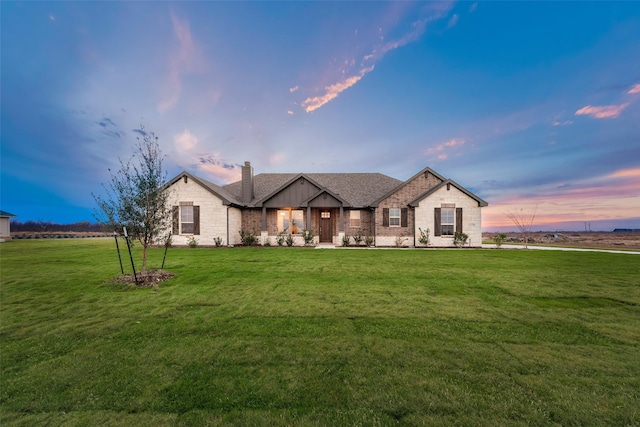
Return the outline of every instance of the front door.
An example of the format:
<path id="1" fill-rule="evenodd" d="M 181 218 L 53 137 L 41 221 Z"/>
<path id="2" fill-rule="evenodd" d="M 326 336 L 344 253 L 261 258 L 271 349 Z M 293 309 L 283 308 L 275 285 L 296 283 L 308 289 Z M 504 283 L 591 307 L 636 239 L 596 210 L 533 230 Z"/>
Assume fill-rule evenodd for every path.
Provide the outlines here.
<path id="1" fill-rule="evenodd" d="M 332 223 L 331 212 L 327 210 L 328 211 L 320 211 L 320 226 L 319 241 L 322 242 L 332 243 L 333 226 Z"/>

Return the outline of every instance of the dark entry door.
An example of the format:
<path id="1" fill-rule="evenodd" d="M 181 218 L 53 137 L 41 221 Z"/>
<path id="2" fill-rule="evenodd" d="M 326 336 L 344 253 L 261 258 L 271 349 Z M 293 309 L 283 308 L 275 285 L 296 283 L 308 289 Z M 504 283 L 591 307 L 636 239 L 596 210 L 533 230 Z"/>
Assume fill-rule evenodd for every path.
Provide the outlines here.
<path id="1" fill-rule="evenodd" d="M 332 224 L 331 211 L 320 211 L 320 231 L 319 242 L 326 242 L 331 243 L 332 241 L 333 228 Z"/>

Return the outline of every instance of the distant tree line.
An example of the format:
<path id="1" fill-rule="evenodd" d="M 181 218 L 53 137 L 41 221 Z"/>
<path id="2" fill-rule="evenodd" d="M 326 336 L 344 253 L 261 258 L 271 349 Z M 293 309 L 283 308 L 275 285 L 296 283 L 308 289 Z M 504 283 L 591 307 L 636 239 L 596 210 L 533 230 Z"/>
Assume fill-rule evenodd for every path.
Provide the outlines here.
<path id="1" fill-rule="evenodd" d="M 10 228 L 12 232 L 101 232 L 105 231 L 105 227 L 101 224 L 87 221 L 84 221 L 67 224 L 61 224 L 48 221 L 36 220 L 37 221 L 32 220 L 21 222 L 17 220 L 11 220 Z"/>

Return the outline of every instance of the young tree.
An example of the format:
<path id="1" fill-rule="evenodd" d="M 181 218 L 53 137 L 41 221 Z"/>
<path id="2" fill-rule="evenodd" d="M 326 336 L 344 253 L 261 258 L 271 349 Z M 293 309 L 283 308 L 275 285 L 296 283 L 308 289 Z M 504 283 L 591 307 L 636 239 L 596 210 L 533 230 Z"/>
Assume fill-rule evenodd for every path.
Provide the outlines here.
<path id="1" fill-rule="evenodd" d="M 165 233 L 169 230 L 168 226 L 171 216 L 171 211 L 168 205 L 168 194 L 163 187 L 166 180 L 166 173 L 163 169 L 162 165 L 164 158 L 159 147 L 158 140 L 154 133 L 147 133 L 141 126 L 142 139 L 138 138 L 138 142 L 135 147 L 135 154 L 126 162 L 120 161 L 120 169 L 114 174 L 109 168 L 111 179 L 108 185 L 102 184 L 105 191 L 105 196 L 92 194 L 98 206 L 95 212 L 96 219 L 118 233 L 122 233 L 125 226 L 129 236 L 139 241 L 143 248 L 143 255 L 142 271 L 146 270 L 146 257 L 148 247 L 154 243 L 166 239 Z"/>
<path id="2" fill-rule="evenodd" d="M 515 212 L 507 212 L 506 216 L 515 224 L 523 238 L 525 249 L 529 248 L 528 247 L 528 239 L 535 219 L 537 208 L 537 204 L 533 211 L 530 215 L 526 213 L 522 210 Z"/>

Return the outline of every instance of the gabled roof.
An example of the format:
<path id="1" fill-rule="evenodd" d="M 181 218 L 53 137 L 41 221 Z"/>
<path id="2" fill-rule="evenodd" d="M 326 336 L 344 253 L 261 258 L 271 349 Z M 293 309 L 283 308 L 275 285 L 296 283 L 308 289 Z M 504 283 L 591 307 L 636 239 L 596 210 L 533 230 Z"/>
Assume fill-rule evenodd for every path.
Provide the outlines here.
<path id="1" fill-rule="evenodd" d="M 327 194 L 339 201 L 345 207 L 351 207 L 348 201 L 347 201 L 338 195 L 333 193 L 329 190 L 325 188 L 321 188 L 321 189 L 306 200 L 303 201 L 300 205 L 300 207 L 306 207 L 314 200 L 318 198 L 323 194 Z"/>
<path id="2" fill-rule="evenodd" d="M 10 213 L 2 210 L 0 210 L 0 217 L 16 217 L 16 215 Z"/>
<path id="3" fill-rule="evenodd" d="M 346 202 L 352 207 L 367 207 L 381 195 L 398 186 L 403 181 L 378 173 L 263 173 L 254 176 L 254 201 L 252 205 L 256 206 L 272 197 L 298 178 L 303 177 L 335 197 Z M 222 187 L 237 199 L 241 196 L 241 180 Z"/>
<path id="4" fill-rule="evenodd" d="M 164 188 L 168 188 L 186 176 L 187 178 L 192 180 L 200 185 L 222 200 L 223 205 L 229 205 L 242 206 L 242 205 L 235 196 L 225 189 L 215 184 L 201 178 L 195 176 L 185 171 L 183 171 L 173 179 L 169 181 L 165 184 Z"/>
<path id="5" fill-rule="evenodd" d="M 409 206 L 413 207 L 417 207 L 420 201 L 442 188 L 448 185 L 453 186 L 460 191 L 464 193 L 471 198 L 477 201 L 479 207 L 483 207 L 488 206 L 488 203 L 463 187 L 450 179 L 443 180 L 443 182 L 436 186 L 431 188 L 409 203 Z"/>
<path id="6" fill-rule="evenodd" d="M 381 201 L 400 190 L 415 179 L 424 174 L 431 174 L 441 182 L 419 196 L 408 205 L 413 207 L 417 206 L 421 200 L 446 185 L 451 185 L 478 202 L 479 207 L 488 206 L 488 203 L 452 180 L 445 178 L 427 166 L 405 182 L 380 173 L 264 173 L 253 176 L 254 198 L 250 203 L 242 203 L 242 180 L 223 186 L 217 185 L 184 171 L 167 183 L 164 188 L 169 187 L 185 176 L 197 183 L 222 200 L 223 204 L 241 207 L 260 207 L 271 198 L 275 196 L 298 179 L 303 178 L 320 189 L 303 203 L 306 204 L 325 192 L 341 202 L 345 207 L 360 208 L 377 207 Z"/>
<path id="7" fill-rule="evenodd" d="M 391 195 L 395 193 L 421 175 L 429 173 L 442 181 L 444 181 L 446 178 L 436 172 L 429 167 L 427 167 L 422 170 L 407 180 L 405 181 L 399 181 L 399 185 L 391 189 L 387 192 L 383 194 L 372 203 L 371 206 L 376 207 L 380 204 L 379 203 Z"/>

